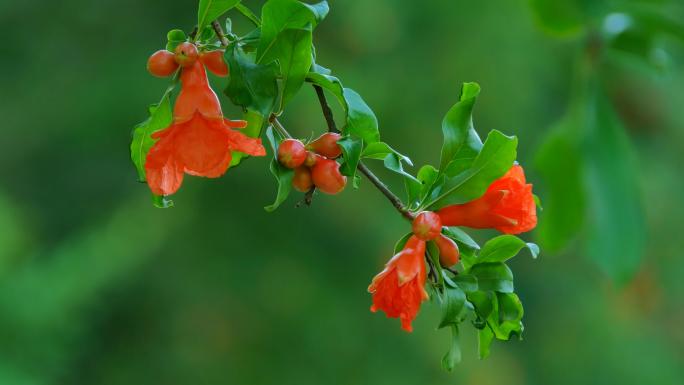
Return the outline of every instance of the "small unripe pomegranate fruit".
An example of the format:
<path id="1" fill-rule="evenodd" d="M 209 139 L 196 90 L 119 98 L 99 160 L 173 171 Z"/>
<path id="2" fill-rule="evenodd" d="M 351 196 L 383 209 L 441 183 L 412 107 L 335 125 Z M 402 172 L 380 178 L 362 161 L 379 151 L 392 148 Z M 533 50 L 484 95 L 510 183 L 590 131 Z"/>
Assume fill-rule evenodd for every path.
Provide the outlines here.
<path id="1" fill-rule="evenodd" d="M 277 156 L 279 162 L 284 166 L 291 169 L 297 168 L 303 164 L 307 156 L 307 152 L 302 142 L 295 139 L 286 139 L 280 143 Z"/>
<path id="2" fill-rule="evenodd" d="M 428 211 L 423 211 L 417 215 L 413 222 L 412 227 L 414 235 L 423 240 L 427 241 L 435 239 L 441 232 L 442 225 L 440 217 L 436 213 Z"/>
<path id="3" fill-rule="evenodd" d="M 337 133 L 325 133 L 318 138 L 307 145 L 307 149 L 311 150 L 318 154 L 322 155 L 328 158 L 333 159 L 338 157 L 341 155 L 342 151 L 340 147 L 336 142 L 341 139 L 341 135 Z"/>
<path id="4" fill-rule="evenodd" d="M 176 63 L 174 55 L 172 52 L 165 50 L 159 50 L 152 54 L 149 58 L 147 64 L 147 69 L 153 76 L 160 77 L 165 77 L 169 76 L 175 72 L 178 67 L 178 63 Z"/>
<path id="5" fill-rule="evenodd" d="M 339 193 L 346 187 L 347 177 L 342 175 L 339 170 L 340 165 L 336 161 L 319 156 L 318 155 L 315 166 L 311 170 L 313 182 L 319 190 L 327 194 L 334 195 Z"/>
<path id="6" fill-rule="evenodd" d="M 225 51 L 221 50 L 213 50 L 215 51 L 202 52 L 199 57 L 201 62 L 204 64 L 207 69 L 218 76 L 224 77 L 229 74 L 229 70 L 223 56 Z"/>
<path id="7" fill-rule="evenodd" d="M 188 67 L 194 64 L 198 57 L 198 52 L 197 48 L 193 43 L 185 42 L 178 45 L 175 50 L 175 60 L 180 66 L 184 67 Z"/>
<path id="8" fill-rule="evenodd" d="M 308 192 L 314 185 L 312 178 L 311 171 L 306 167 L 301 166 L 296 168 L 294 172 L 294 176 L 292 181 L 292 185 L 297 191 L 302 192 Z"/>
<path id="9" fill-rule="evenodd" d="M 460 253 L 456 242 L 442 234 L 439 234 L 434 240 L 439 250 L 440 256 L 439 254 L 440 264 L 444 267 L 450 267 L 454 265 L 459 262 Z"/>
<path id="10" fill-rule="evenodd" d="M 317 159 L 317 155 L 312 152 L 307 152 L 306 160 L 305 160 L 304 164 L 305 166 L 310 168 L 314 166 L 316 163 Z"/>

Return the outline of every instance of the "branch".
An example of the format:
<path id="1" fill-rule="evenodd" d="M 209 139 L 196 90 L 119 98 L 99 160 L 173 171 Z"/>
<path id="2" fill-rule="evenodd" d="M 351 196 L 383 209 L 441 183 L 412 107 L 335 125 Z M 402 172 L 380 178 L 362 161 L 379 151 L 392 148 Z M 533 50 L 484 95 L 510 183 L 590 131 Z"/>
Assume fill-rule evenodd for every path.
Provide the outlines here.
<path id="1" fill-rule="evenodd" d="M 386 197 L 402 216 L 411 221 L 416 217 L 403 203 L 400 198 L 395 195 L 363 162 L 359 162 L 357 169 L 370 180 L 373 185 Z M 329 132 L 340 132 L 337 128 L 329 105 L 328 105 L 324 90 L 319 85 L 313 85 L 318 97 L 322 111 L 327 123 Z"/>
<path id="2" fill-rule="evenodd" d="M 376 175 L 361 162 L 359 162 L 357 169 L 370 180 L 370 181 L 390 202 L 402 216 L 411 221 L 416 217 L 403 203 L 400 198 L 393 193 Z M 337 127 L 331 110 L 322 87 L 314 85 L 323 114 L 327 123 L 329 132 L 339 132 Z M 287 139 L 292 137 L 289 133 L 278 120 L 276 116 L 272 114 L 269 118 L 269 121 L 278 132 Z M 214 20 L 211 24 L 223 46 L 227 46 L 230 43 L 226 37 L 218 21 Z M 313 194 L 312 191 L 310 195 L 308 192 L 305 201 L 306 205 L 310 205 Z"/>

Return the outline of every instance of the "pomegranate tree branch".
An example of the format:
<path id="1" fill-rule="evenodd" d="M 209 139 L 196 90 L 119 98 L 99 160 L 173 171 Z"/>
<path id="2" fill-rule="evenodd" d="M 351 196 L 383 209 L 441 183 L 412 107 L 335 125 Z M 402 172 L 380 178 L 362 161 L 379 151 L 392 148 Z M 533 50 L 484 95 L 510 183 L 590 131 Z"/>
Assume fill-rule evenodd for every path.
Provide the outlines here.
<path id="1" fill-rule="evenodd" d="M 404 204 L 399 197 L 394 194 L 371 170 L 367 168 L 363 162 L 359 162 L 357 167 L 358 171 L 368 178 L 368 179 L 390 202 L 402 216 L 411 221 L 416 217 Z M 329 132 L 339 132 L 334 119 L 332 112 L 328 103 L 323 88 L 317 85 L 313 85 L 317 95 L 324 116 L 327 123 Z M 227 46 L 230 43 L 225 34 L 219 22 L 215 19 L 211 24 L 218 38 L 223 46 Z M 269 118 L 269 121 L 280 134 L 285 137 L 290 138 L 291 136 L 282 124 L 278 120 L 276 116 L 272 114 Z M 310 204 L 312 196 L 306 198 L 306 204 Z"/>

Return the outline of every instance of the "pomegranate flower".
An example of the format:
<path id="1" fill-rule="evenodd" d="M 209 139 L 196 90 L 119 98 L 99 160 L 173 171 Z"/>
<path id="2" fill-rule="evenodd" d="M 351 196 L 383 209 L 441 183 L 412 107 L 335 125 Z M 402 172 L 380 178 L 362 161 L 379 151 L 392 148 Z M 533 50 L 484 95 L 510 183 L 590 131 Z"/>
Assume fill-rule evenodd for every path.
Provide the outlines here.
<path id="1" fill-rule="evenodd" d="M 493 228 L 507 234 L 518 234 L 532 230 L 537 224 L 536 206 L 532 192 L 532 185 L 526 183 L 523 167 L 515 164 L 505 175 L 492 183 L 483 196 L 468 203 L 448 206 L 438 211 L 444 226 L 464 226 L 474 228 Z"/>
<path id="2" fill-rule="evenodd" d="M 425 290 L 426 270 L 424 259 L 426 242 L 415 236 L 411 236 L 402 251 L 394 256 L 386 265 L 385 269 L 373 278 L 368 290 L 372 295 L 373 304 L 371 308 L 372 313 L 378 310 L 384 311 L 389 318 L 400 318 L 403 329 L 408 332 L 412 331 L 412 322 L 415 318 L 420 308 L 422 301 L 428 299 L 428 294 Z"/>
<path id="3" fill-rule="evenodd" d="M 173 113 L 173 121 L 170 126 L 152 135 L 157 141 L 147 154 L 145 166 L 148 184 L 153 193 L 160 195 L 171 195 L 180 188 L 185 173 L 192 175 L 213 178 L 219 177 L 226 172 L 232 159 L 232 150 L 255 156 L 265 156 L 265 151 L 260 139 L 251 138 L 232 128 L 243 128 L 248 124 L 244 121 L 232 121 L 224 118 L 218 98 L 209 85 L 205 69 L 199 60 L 181 70 L 181 90 L 176 100 Z"/>

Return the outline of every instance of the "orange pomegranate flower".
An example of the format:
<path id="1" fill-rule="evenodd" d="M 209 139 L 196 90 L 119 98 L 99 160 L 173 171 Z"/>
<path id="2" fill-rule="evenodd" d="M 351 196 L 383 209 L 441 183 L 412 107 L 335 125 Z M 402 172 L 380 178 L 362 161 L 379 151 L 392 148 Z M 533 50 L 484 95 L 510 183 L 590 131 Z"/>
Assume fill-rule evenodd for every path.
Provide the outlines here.
<path id="1" fill-rule="evenodd" d="M 523 167 L 516 164 L 502 177 L 493 182 L 482 197 L 468 203 L 448 206 L 438 211 L 444 226 L 464 226 L 474 228 L 493 228 L 507 234 L 518 234 L 532 230 L 537 224 L 536 206 L 532 192 L 532 185 L 526 183 Z"/>
<path id="2" fill-rule="evenodd" d="M 266 154 L 260 139 L 251 138 L 232 128 L 243 128 L 248 124 L 244 121 L 232 121 L 224 118 L 218 98 L 209 85 L 205 69 L 200 60 L 189 66 L 183 68 L 181 75 L 182 86 L 174 107 L 173 122 L 169 127 L 152 135 L 157 141 L 147 155 L 145 166 L 148 184 L 153 193 L 160 195 L 171 195 L 180 188 L 185 173 L 192 175 L 213 178 L 219 177 L 226 172 L 232 159 L 232 151 L 238 151 L 255 156 L 262 156 Z"/>
<path id="3" fill-rule="evenodd" d="M 415 236 L 411 236 L 402 251 L 394 256 L 386 265 L 385 269 L 373 278 L 368 290 L 372 295 L 372 302 L 371 311 L 383 310 L 389 318 L 400 318 L 403 329 L 408 332 L 412 331 L 412 322 L 415 318 L 420 308 L 422 301 L 428 299 L 428 294 L 425 290 L 426 270 L 424 259 L 426 242 Z"/>

